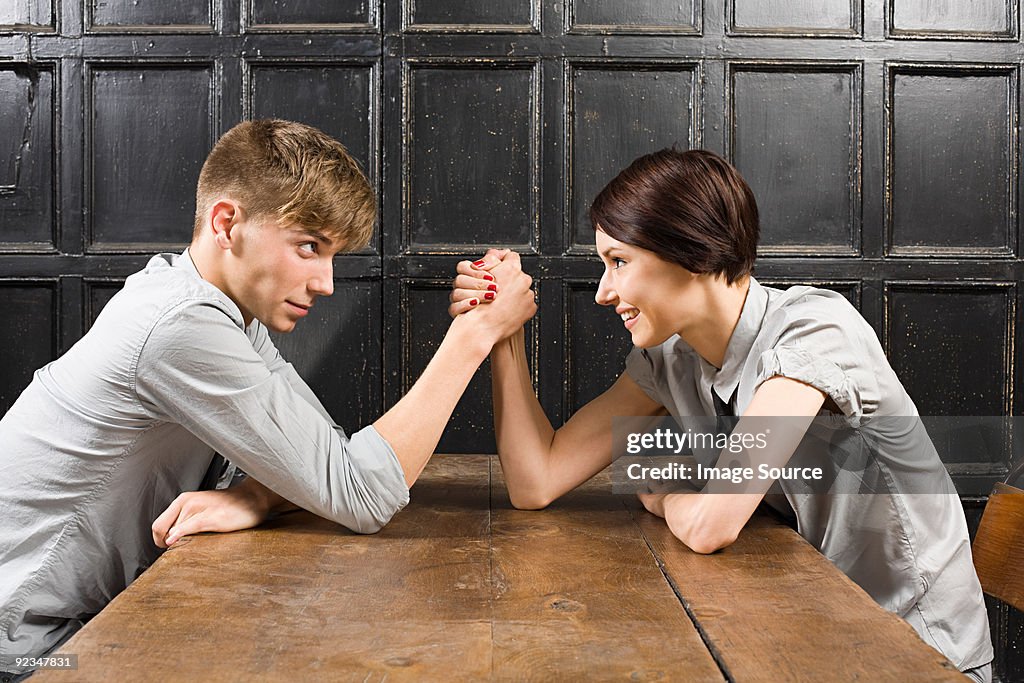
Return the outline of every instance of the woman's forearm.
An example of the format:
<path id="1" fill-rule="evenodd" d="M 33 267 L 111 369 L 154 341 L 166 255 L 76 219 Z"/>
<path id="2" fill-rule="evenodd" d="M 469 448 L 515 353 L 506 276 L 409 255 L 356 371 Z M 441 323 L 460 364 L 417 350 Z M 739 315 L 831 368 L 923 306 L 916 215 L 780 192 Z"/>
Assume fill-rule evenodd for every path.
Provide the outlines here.
<path id="1" fill-rule="evenodd" d="M 491 353 L 491 363 L 495 428 L 497 447 L 510 497 L 514 507 L 532 509 L 546 506 L 554 495 L 544 487 L 550 479 L 548 475 L 551 446 L 555 433 L 535 394 L 526 358 L 525 333 L 521 330 L 495 345 Z"/>

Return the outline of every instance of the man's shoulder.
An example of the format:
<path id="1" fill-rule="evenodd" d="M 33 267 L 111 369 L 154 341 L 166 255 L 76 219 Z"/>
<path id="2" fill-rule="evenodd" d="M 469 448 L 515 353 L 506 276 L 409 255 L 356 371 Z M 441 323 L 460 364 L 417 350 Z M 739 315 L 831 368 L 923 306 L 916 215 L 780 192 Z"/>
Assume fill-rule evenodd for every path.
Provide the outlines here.
<path id="1" fill-rule="evenodd" d="M 143 269 L 127 278 L 124 286 L 106 305 L 97 323 L 118 321 L 127 317 L 147 327 L 167 321 L 186 317 L 189 310 L 195 306 L 212 308 L 241 328 L 242 320 L 240 312 L 230 299 L 214 286 L 197 276 L 194 271 L 176 265 L 177 254 L 160 254 L 153 257 Z"/>

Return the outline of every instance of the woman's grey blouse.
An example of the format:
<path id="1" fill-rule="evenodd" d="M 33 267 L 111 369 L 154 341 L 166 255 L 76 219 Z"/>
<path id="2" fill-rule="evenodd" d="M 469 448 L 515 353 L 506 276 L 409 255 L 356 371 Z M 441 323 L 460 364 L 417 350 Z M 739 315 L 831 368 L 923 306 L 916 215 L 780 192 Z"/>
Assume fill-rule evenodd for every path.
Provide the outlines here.
<path id="1" fill-rule="evenodd" d="M 749 292 L 720 370 L 709 364 L 677 336 L 650 350 L 634 349 L 627 358 L 626 372 L 649 395 L 676 416 L 715 416 L 712 392 L 741 415 L 762 383 L 775 376 L 787 377 L 820 389 L 841 412 L 844 429 L 815 441 L 805 437 L 816 465 L 823 466 L 835 483 L 854 480 L 871 492 L 853 489 L 811 492 L 791 481 L 778 481 L 768 493 L 784 493 L 783 512 L 795 517 L 799 533 L 888 610 L 907 620 L 925 641 L 944 654 L 961 670 L 986 664 L 994 658 L 982 591 L 974 569 L 963 508 L 948 474 L 919 420 L 916 407 L 893 371 L 872 328 L 845 298 L 832 291 L 797 286 L 784 291 L 764 287 L 751 277 Z M 851 451 L 858 455 L 859 469 L 852 478 L 848 465 Z M 803 442 L 796 452 L 808 458 Z M 782 497 L 770 495 L 765 500 L 777 502 Z"/>

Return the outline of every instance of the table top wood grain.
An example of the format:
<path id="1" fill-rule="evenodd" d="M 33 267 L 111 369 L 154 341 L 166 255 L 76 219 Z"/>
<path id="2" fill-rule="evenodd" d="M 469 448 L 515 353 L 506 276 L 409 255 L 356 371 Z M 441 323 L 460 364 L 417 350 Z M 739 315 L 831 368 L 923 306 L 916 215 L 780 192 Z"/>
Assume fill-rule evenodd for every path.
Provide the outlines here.
<path id="1" fill-rule="evenodd" d="M 289 513 L 250 531 L 189 537 L 169 551 L 58 651 L 79 656 L 76 671 L 40 670 L 34 681 L 69 681 L 492 680 L 773 681 L 788 680 L 965 681 L 944 657 L 924 644 L 909 625 L 883 609 L 792 530 L 767 514 L 757 514 L 734 545 L 709 557 L 692 553 L 631 497 L 613 496 L 607 477 L 600 476 L 543 511 L 519 511 L 510 507 L 496 458 L 485 456 L 435 456 L 414 488 L 410 505 L 376 536 L 360 536 L 306 512 Z"/>

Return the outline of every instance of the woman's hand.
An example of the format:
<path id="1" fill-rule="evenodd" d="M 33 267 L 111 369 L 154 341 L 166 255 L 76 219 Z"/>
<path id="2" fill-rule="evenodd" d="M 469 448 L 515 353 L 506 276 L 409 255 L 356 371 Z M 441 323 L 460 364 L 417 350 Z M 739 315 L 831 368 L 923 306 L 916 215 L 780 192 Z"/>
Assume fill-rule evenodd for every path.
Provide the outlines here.
<path id="1" fill-rule="evenodd" d="M 453 281 L 448 311 L 452 318 L 479 305 L 489 303 L 495 300 L 501 288 L 495 276 L 489 272 L 504 261 L 511 251 L 506 249 L 490 249 L 480 260 L 473 262 L 467 260 L 459 262 L 457 266 L 457 275 Z"/>
<path id="2" fill-rule="evenodd" d="M 271 493 L 251 477 L 238 485 L 224 490 L 201 491 L 181 493 L 153 523 L 152 530 L 154 543 L 161 548 L 169 547 L 182 537 L 203 532 L 227 532 L 254 527 L 265 520 L 271 510 Z"/>

